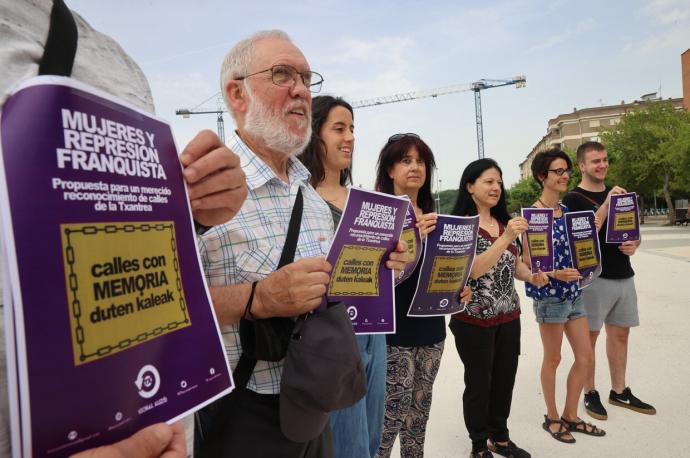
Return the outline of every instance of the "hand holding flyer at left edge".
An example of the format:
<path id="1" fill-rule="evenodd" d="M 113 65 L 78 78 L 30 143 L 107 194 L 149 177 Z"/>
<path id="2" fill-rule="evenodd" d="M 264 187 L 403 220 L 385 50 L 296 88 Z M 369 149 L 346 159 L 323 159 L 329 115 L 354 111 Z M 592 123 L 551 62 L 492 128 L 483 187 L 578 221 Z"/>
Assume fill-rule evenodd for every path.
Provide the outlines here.
<path id="1" fill-rule="evenodd" d="M 188 187 L 189 197 L 194 218 L 199 223 L 205 226 L 211 226 L 225 223 L 233 217 L 240 209 L 247 195 L 246 178 L 240 166 L 239 157 L 226 147 L 220 140 L 216 134 L 209 130 L 203 130 L 192 139 L 180 155 L 180 160 L 184 167 L 183 175 Z"/>

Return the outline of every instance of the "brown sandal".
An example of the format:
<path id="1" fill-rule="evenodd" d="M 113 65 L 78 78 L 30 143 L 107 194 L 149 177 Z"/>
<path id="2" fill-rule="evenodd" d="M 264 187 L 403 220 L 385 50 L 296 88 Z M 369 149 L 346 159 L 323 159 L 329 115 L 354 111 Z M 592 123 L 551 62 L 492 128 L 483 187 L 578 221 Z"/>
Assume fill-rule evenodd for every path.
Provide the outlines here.
<path id="1" fill-rule="evenodd" d="M 601 437 L 605 435 L 605 431 L 599 428 L 591 423 L 587 423 L 578 417 L 576 421 L 569 421 L 562 417 L 561 416 L 561 420 L 566 427 L 569 431 L 574 432 L 582 433 L 588 435 L 597 437 Z"/>
<path id="2" fill-rule="evenodd" d="M 544 430 L 548 432 L 552 437 L 558 441 L 565 443 L 571 444 L 576 442 L 575 438 L 572 435 L 562 419 L 555 420 L 549 419 L 547 415 L 544 415 L 545 420 L 542 425 Z M 554 424 L 559 424 L 560 426 L 558 432 L 553 432 L 549 427 Z M 563 437 L 565 434 L 570 435 L 570 439 Z"/>

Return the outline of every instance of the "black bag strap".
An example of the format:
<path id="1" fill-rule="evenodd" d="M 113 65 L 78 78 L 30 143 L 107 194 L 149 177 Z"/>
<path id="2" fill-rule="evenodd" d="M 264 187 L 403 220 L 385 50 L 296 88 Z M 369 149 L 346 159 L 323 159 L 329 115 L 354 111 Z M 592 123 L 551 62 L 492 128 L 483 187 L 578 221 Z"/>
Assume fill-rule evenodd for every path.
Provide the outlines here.
<path id="1" fill-rule="evenodd" d="M 303 209 L 303 198 L 300 186 L 297 193 L 288 228 L 285 244 L 282 251 L 280 260 L 278 265 L 278 269 L 294 261 L 299 232 L 301 226 Z"/>
<path id="2" fill-rule="evenodd" d="M 76 23 L 71 12 L 63 0 L 54 0 L 50 20 L 50 26 L 41 61 L 39 67 L 39 75 L 48 75 L 71 76 L 77 47 L 78 33 Z"/>
<path id="3" fill-rule="evenodd" d="M 195 454 L 200 457 L 218 457 L 218 445 L 221 440 L 222 426 L 226 423 L 231 401 L 233 395 L 240 391 L 246 390 L 246 386 L 257 363 L 257 360 L 248 356 L 243 352 L 240 356 L 238 363 L 233 372 L 233 380 L 235 384 L 235 390 L 214 403 L 210 408 L 215 405 L 216 409 L 214 415 L 213 426 L 205 432 L 198 414 L 196 418 L 197 424 L 196 430 L 200 441 L 197 445 L 201 448 Z M 285 242 L 278 266 L 280 268 L 290 263 L 294 260 L 303 213 L 303 199 L 301 186 L 298 191 L 291 215 Z M 245 311 L 245 316 L 249 313 L 256 285 L 256 281 L 253 285 Z"/>
<path id="4" fill-rule="evenodd" d="M 278 269 L 290 263 L 294 260 L 298 238 L 302 220 L 303 208 L 303 199 L 301 187 L 298 190 L 289 223 L 285 242 L 278 265 Z M 258 361 L 249 357 L 242 353 L 233 374 L 233 378 L 236 388 L 243 389 L 245 388 Z M 254 287 L 250 299 L 252 300 Z M 249 310 L 246 308 L 245 316 Z M 247 307 L 250 308 L 250 303 Z"/>

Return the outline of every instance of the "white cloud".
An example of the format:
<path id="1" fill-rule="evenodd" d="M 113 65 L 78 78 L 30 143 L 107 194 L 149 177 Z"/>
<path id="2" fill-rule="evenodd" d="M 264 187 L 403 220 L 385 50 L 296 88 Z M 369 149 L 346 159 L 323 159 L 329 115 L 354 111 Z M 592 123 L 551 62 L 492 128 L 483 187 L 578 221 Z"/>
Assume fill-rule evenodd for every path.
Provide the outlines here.
<path id="1" fill-rule="evenodd" d="M 623 48 L 627 51 L 638 51 L 643 54 L 652 54 L 668 49 L 678 50 L 679 53 L 686 49 L 690 40 L 690 10 L 687 0 L 652 0 L 637 12 L 638 19 L 648 24 L 648 30 L 637 40 L 629 43 Z"/>
<path id="2" fill-rule="evenodd" d="M 687 0 L 653 0 L 644 6 L 639 13 L 642 17 L 650 19 L 652 23 L 663 26 L 671 24 L 676 24 L 684 22 L 690 18 L 690 9 Z"/>
<path id="3" fill-rule="evenodd" d="M 599 27 L 599 23 L 593 18 L 587 18 L 587 19 L 580 21 L 573 27 L 565 28 L 563 32 L 559 34 L 553 35 L 541 43 L 536 44 L 529 48 L 529 52 L 542 51 L 556 46 L 569 40 L 574 39 L 581 35 L 589 32 Z"/>

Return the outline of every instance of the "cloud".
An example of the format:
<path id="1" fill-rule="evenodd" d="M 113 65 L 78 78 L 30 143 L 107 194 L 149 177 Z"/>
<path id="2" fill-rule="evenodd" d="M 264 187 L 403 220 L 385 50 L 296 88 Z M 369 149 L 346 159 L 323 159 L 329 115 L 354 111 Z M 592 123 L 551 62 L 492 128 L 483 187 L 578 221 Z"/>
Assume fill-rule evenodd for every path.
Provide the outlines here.
<path id="1" fill-rule="evenodd" d="M 324 74 L 328 75 L 325 88 L 326 92 L 344 96 L 352 101 L 367 98 L 420 89 L 416 87 L 408 76 L 414 63 L 419 62 L 419 52 L 412 38 L 396 36 L 382 36 L 366 41 L 350 37 L 344 38 L 337 42 L 333 50 L 320 59 L 324 66 Z"/>
<path id="2" fill-rule="evenodd" d="M 687 0 L 653 0 L 648 3 L 640 10 L 639 15 L 650 20 L 654 24 L 663 26 L 685 22 L 690 18 L 690 11 L 688 8 Z"/>
<path id="3" fill-rule="evenodd" d="M 594 18 L 588 18 L 577 23 L 574 27 L 565 29 L 565 31 L 559 34 L 551 36 L 541 43 L 536 44 L 529 48 L 528 52 L 542 51 L 554 47 L 571 39 L 594 30 L 599 27 L 599 23 Z"/>
<path id="4" fill-rule="evenodd" d="M 688 9 L 687 0 L 652 0 L 637 12 L 639 19 L 649 24 L 651 31 L 647 33 L 637 42 L 627 43 L 624 49 L 628 51 L 638 51 L 645 54 L 651 54 L 666 49 L 675 49 L 681 51 L 687 48 L 690 37 L 690 9 Z"/>
<path id="5" fill-rule="evenodd" d="M 185 108 L 196 108 L 204 99 L 200 98 L 200 94 L 211 99 L 196 109 L 199 110 L 204 109 L 213 110 L 217 109 L 216 100 L 212 95 L 218 92 L 218 87 L 211 84 L 207 75 L 203 75 L 199 72 L 192 72 L 188 73 L 171 75 L 168 74 L 160 75 L 153 74 L 149 79 L 156 105 L 157 112 L 162 116 L 169 117 L 176 109 Z"/>

